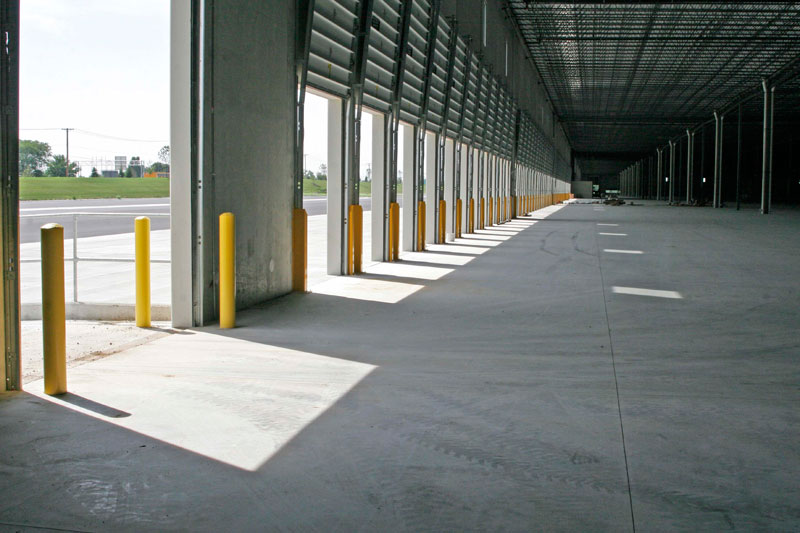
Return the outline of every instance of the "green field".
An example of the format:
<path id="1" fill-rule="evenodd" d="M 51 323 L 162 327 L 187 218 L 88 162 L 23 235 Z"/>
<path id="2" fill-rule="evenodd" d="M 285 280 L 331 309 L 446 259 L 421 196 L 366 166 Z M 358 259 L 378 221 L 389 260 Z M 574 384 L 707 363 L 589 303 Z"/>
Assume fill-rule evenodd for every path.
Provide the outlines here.
<path id="1" fill-rule="evenodd" d="M 85 178 L 63 177 L 20 177 L 20 200 L 96 199 L 103 198 L 160 198 L 169 196 L 169 179 L 165 178 Z M 327 181 L 319 180 L 305 179 L 303 185 L 304 195 L 315 196 L 324 196 L 327 191 Z M 360 185 L 360 196 L 370 196 L 372 183 L 362 181 Z M 398 184 L 398 193 L 402 193 L 402 184 Z"/>
<path id="2" fill-rule="evenodd" d="M 64 177 L 20 177 L 20 200 L 90 199 L 95 198 L 157 198 L 169 196 L 169 179 L 165 178 L 86 178 Z"/>
<path id="3" fill-rule="evenodd" d="M 327 192 L 327 180 L 304 179 L 303 188 L 304 195 L 309 195 L 324 196 Z M 361 181 L 359 190 L 360 196 L 365 197 L 371 196 L 371 188 L 372 182 Z M 399 183 L 397 190 L 398 194 L 402 193 L 402 183 Z"/>

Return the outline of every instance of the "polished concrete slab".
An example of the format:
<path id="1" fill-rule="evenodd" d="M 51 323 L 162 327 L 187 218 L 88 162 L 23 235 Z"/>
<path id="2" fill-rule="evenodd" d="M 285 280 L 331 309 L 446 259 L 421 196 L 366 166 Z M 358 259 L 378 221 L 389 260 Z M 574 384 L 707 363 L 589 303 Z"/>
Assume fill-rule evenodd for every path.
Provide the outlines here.
<path id="1" fill-rule="evenodd" d="M 0 395 L 0 526 L 8 529 L 261 531 L 488 530 L 626 531 L 782 530 L 800 529 L 800 368 L 799 305 L 800 213 L 775 211 L 773 215 L 649 204 L 596 209 L 589 204 L 555 208 L 407 257 L 400 264 L 371 266 L 363 276 L 324 281 L 328 293 L 293 294 L 239 314 L 237 329 L 201 328 L 178 333 L 69 369 L 70 396 L 45 398 L 37 381 L 23 393 Z M 602 253 L 607 238 L 644 252 L 640 255 Z M 600 224 L 613 224 L 627 237 L 603 236 Z M 683 298 L 658 298 L 658 291 L 675 292 Z M 614 286 L 642 290 L 614 292 Z"/>

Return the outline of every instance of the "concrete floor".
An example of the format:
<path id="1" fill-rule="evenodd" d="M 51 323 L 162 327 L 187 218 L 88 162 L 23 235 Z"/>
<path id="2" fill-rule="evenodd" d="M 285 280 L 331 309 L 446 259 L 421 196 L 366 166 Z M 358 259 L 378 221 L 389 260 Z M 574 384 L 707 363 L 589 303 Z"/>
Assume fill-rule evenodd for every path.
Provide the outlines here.
<path id="1" fill-rule="evenodd" d="M 5 529 L 255 531 L 503 530 L 626 531 L 695 531 L 732 529 L 795 531 L 800 529 L 800 276 L 800 213 L 776 211 L 766 218 L 752 212 L 648 205 L 639 207 L 577 205 L 548 209 L 549 217 L 522 219 L 410 257 L 398 265 L 377 265 L 363 276 L 325 281 L 320 292 L 290 295 L 240 314 L 235 330 L 204 328 L 175 334 L 69 370 L 70 396 L 45 398 L 37 381 L 24 393 L 0 395 L 0 523 Z"/>

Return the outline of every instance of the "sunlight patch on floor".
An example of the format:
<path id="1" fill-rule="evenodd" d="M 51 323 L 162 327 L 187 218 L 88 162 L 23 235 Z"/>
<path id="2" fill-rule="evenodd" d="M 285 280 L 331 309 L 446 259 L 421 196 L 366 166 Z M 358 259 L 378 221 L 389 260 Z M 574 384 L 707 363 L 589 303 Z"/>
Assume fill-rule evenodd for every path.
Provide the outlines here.
<path id="1" fill-rule="evenodd" d="M 396 303 L 415 293 L 424 287 L 423 285 L 392 281 L 370 279 L 353 276 L 340 276 L 314 286 L 313 293 L 359 300 L 372 301 L 382 303 Z"/>
<path id="2" fill-rule="evenodd" d="M 391 263 L 377 263 L 365 269 L 365 274 L 377 274 L 377 275 L 419 279 L 424 280 L 437 280 L 454 271 L 454 269 L 450 268 L 405 264 L 402 262 L 393 262 Z"/>
<path id="3" fill-rule="evenodd" d="M 256 471 L 277 452 L 374 370 L 376 366 L 206 332 L 189 331 L 164 338 L 91 363 L 68 369 L 68 388 L 71 394 L 64 399 L 44 395 L 42 380 L 26 385 L 27 392 L 63 407 L 244 470 Z"/>

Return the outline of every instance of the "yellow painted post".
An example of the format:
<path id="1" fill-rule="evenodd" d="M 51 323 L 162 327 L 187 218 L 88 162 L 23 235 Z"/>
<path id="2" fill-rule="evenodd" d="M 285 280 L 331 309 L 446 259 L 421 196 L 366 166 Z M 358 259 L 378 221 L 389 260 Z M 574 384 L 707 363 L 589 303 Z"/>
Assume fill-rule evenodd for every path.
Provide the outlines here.
<path id="1" fill-rule="evenodd" d="M 487 202 L 488 206 L 488 211 L 486 219 L 486 225 L 491 226 L 493 225 L 493 207 L 494 203 L 492 198 L 488 198 Z"/>
<path id="2" fill-rule="evenodd" d="M 399 203 L 393 202 L 390 207 L 392 211 L 391 218 L 393 225 L 392 237 L 393 241 L 393 250 L 391 259 L 395 261 L 399 260 L 400 240 L 400 208 Z"/>
<path id="3" fill-rule="evenodd" d="M 42 284 L 42 314 L 44 370 L 44 392 L 49 395 L 57 395 L 67 393 L 65 323 L 64 255 L 64 233 L 62 225 L 50 223 L 41 227 Z"/>
<path id="4" fill-rule="evenodd" d="M 468 225 L 468 233 L 474 233 L 475 229 L 475 202 L 474 198 L 470 198 L 469 201 Z"/>
<path id="5" fill-rule="evenodd" d="M 235 328 L 235 219 L 233 213 L 227 212 L 219 215 L 219 273 L 220 277 L 219 286 L 219 319 L 221 329 Z"/>
<path id="6" fill-rule="evenodd" d="M 417 251 L 425 251 L 426 222 L 426 205 L 424 201 L 420 201 L 418 204 L 418 218 Z"/>
<path id="7" fill-rule="evenodd" d="M 356 204 L 353 211 L 354 215 L 354 222 L 353 226 L 355 239 L 354 238 L 353 253 L 353 270 L 356 275 L 362 273 L 363 241 L 363 213 L 362 206 Z"/>
<path id="8" fill-rule="evenodd" d="M 306 292 L 307 288 L 307 212 L 303 209 L 294 208 L 292 216 L 292 286 L 294 291 Z"/>
<path id="9" fill-rule="evenodd" d="M 388 234 L 388 262 L 391 262 L 395 260 L 395 254 L 394 250 L 396 241 L 395 232 L 396 225 L 395 218 L 395 203 L 389 203 L 388 221 L 389 225 Z"/>
<path id="10" fill-rule="evenodd" d="M 438 242 L 443 244 L 446 240 L 446 200 L 439 200 L 439 212 L 438 237 Z"/>
<path id="11" fill-rule="evenodd" d="M 459 239 L 462 235 L 462 199 L 458 198 L 456 204 L 456 212 L 455 237 Z"/>
<path id="12" fill-rule="evenodd" d="M 136 288 L 135 320 L 137 327 L 146 328 L 151 327 L 151 278 L 150 255 L 150 219 L 146 217 L 137 217 L 134 224 L 135 230 L 135 254 Z"/>
<path id="13" fill-rule="evenodd" d="M 478 221 L 478 229 L 484 229 L 485 227 L 485 200 L 484 198 L 480 198 L 480 205 Z"/>

